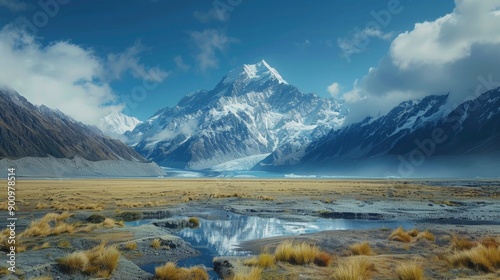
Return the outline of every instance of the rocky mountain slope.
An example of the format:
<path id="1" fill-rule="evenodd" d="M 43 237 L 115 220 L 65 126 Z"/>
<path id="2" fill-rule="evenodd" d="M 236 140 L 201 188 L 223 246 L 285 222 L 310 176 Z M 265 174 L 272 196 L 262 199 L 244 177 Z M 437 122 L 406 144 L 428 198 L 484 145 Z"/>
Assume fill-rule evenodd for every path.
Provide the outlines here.
<path id="1" fill-rule="evenodd" d="M 96 127 L 88 126 L 76 121 L 57 110 L 53 110 L 47 107 L 33 105 L 15 91 L 5 88 L 0 88 L 0 157 L 5 165 L 6 160 L 20 159 L 28 157 L 45 158 L 48 162 L 52 162 L 56 159 L 72 159 L 76 157 L 86 160 L 80 164 L 75 164 L 75 169 L 84 169 L 94 162 L 105 160 L 121 161 L 123 165 L 129 166 L 130 176 L 143 176 L 164 174 L 155 164 L 148 164 L 142 156 L 132 149 L 119 141 L 105 136 Z M 134 172 L 133 166 L 137 167 L 140 162 L 150 167 L 143 168 L 146 173 L 140 174 Z M 35 168 L 46 168 L 43 164 L 37 165 L 32 162 L 31 166 Z M 105 175 L 104 169 L 100 174 Z"/>

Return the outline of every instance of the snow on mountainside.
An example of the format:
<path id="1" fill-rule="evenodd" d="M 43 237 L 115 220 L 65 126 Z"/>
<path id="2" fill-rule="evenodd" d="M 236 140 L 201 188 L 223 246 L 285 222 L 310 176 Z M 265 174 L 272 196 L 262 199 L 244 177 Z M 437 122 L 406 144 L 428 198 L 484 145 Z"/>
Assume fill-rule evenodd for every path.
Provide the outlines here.
<path id="1" fill-rule="evenodd" d="M 135 127 L 143 122 L 134 117 L 128 116 L 122 113 L 118 112 L 113 112 L 106 116 L 101 119 L 100 127 L 103 132 L 114 135 L 117 134 L 123 134 L 128 131 L 132 131 Z"/>
<path id="2" fill-rule="evenodd" d="M 321 98 L 314 94 L 306 94 L 286 82 L 276 70 L 268 65 L 265 60 L 253 65 L 244 65 L 229 72 L 212 91 L 199 91 L 186 95 L 174 108 L 165 108 L 159 111 L 147 121 L 139 125 L 130 133 L 125 133 L 136 150 L 147 158 L 164 166 L 193 169 L 205 169 L 227 162 L 252 156 L 271 153 L 283 145 L 289 145 L 291 149 L 296 150 L 327 133 L 342 124 L 346 113 L 343 105 L 334 99 Z"/>
<path id="3" fill-rule="evenodd" d="M 447 105 L 449 95 L 427 96 L 421 100 L 404 102 L 394 108 L 386 115 L 376 118 L 367 118 L 363 121 L 332 131 L 322 138 L 313 142 L 299 152 L 292 162 L 286 160 L 291 154 L 275 152 L 261 162 L 255 169 L 279 171 L 300 170 L 306 172 L 324 172 L 331 174 L 377 176 L 428 176 L 444 177 L 467 176 L 498 176 L 500 145 L 500 87 L 484 93 L 475 99 L 466 101 L 451 111 Z"/>

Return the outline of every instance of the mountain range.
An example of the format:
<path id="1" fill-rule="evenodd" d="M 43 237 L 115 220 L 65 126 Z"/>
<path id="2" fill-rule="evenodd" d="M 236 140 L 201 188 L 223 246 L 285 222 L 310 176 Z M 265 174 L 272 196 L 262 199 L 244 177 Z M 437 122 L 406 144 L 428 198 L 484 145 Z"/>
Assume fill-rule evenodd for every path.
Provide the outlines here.
<path id="1" fill-rule="evenodd" d="M 0 165 L 11 164 L 13 159 L 20 159 L 18 163 L 29 169 L 35 157 L 40 166 L 31 169 L 44 170 L 40 167 L 52 164 L 61 170 L 73 166 L 64 172 L 85 176 L 103 173 L 132 176 L 160 175 L 164 173 L 156 164 L 166 167 L 196 170 L 255 170 L 285 173 L 306 173 L 333 176 L 414 177 L 469 177 L 473 176 L 496 177 L 500 168 L 500 88 L 491 89 L 457 106 L 450 106 L 450 93 L 442 95 L 430 95 L 422 99 L 403 102 L 384 115 L 369 117 L 358 123 L 345 124 L 349 111 L 343 103 L 333 98 L 324 98 L 312 93 L 305 93 L 287 83 L 277 71 L 263 60 L 255 64 L 246 64 L 231 71 L 211 90 L 201 90 L 188 94 L 174 106 L 161 109 L 144 122 L 121 113 L 113 113 L 103 118 L 100 127 L 104 129 L 105 134 L 96 127 L 83 124 L 60 112 L 44 106 L 35 106 L 15 91 L 0 87 L 0 160 Z"/>
<path id="2" fill-rule="evenodd" d="M 93 126 L 89 126 L 77 121 L 57 110 L 51 109 L 45 106 L 35 106 L 15 91 L 7 88 L 0 88 L 0 140 L 0 159 L 20 159 L 29 157 L 34 158 L 44 158 L 47 162 L 53 164 L 56 159 L 74 159 L 75 169 L 78 164 L 88 166 L 97 161 L 110 161 L 107 168 L 109 172 L 112 161 L 120 161 L 118 165 L 125 169 L 144 164 L 140 169 L 148 174 L 162 174 L 161 170 L 155 164 L 151 165 L 138 153 L 118 140 L 105 136 L 100 130 Z M 114 174 L 122 173 L 121 171 L 110 172 Z M 29 170 L 25 165 L 24 171 Z M 149 168 L 143 168 L 146 164 Z M 133 170 L 130 174 L 136 174 Z"/>
<path id="3" fill-rule="evenodd" d="M 256 64 L 239 67 L 231 71 L 211 90 L 198 91 L 187 95 L 173 108 L 164 108 L 126 134 L 129 142 L 139 153 L 163 166 L 190 169 L 246 169 L 287 172 L 323 173 L 333 175 L 400 176 L 437 176 L 441 174 L 460 175 L 466 170 L 487 176 L 492 173 L 490 166 L 496 166 L 495 160 L 500 152 L 500 119 L 499 89 L 493 89 L 471 100 L 465 101 L 456 108 L 450 108 L 448 95 L 430 95 L 422 99 L 403 102 L 381 117 L 369 117 L 358 123 L 343 126 L 348 110 L 343 103 L 332 98 L 322 98 L 314 94 L 306 94 L 286 82 L 278 72 L 263 60 Z M 438 172 L 443 165 L 449 167 L 446 172 Z"/>
<path id="4" fill-rule="evenodd" d="M 376 118 L 369 117 L 362 121 L 331 132 L 327 135 L 305 147 L 299 161 L 294 165 L 283 164 L 279 156 L 271 155 L 262 161 L 255 169 L 281 171 L 295 171 L 354 176 L 361 173 L 368 176 L 427 177 L 498 176 L 500 148 L 500 87 L 488 91 L 474 99 L 466 101 L 451 111 L 447 105 L 449 95 L 431 95 L 420 100 L 403 102 L 394 108 L 386 115 Z"/>

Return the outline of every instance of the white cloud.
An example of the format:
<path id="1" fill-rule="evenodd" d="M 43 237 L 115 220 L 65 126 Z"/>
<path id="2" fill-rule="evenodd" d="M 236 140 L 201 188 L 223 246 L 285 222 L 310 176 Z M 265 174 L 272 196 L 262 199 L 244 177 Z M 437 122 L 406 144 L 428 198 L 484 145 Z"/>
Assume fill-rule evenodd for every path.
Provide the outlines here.
<path id="1" fill-rule="evenodd" d="M 0 30 L 0 55 L 2 62 L 0 66 L 0 85 L 5 85 L 14 89 L 33 103 L 39 105 L 43 104 L 51 108 L 56 108 L 78 120 L 88 124 L 98 124 L 101 117 L 106 115 L 113 111 L 119 111 L 123 109 L 123 104 L 118 104 L 118 98 L 109 85 L 110 77 L 109 69 L 106 65 L 106 59 L 98 56 L 90 49 L 79 46 L 66 41 L 53 42 L 47 45 L 43 45 L 32 35 L 14 26 L 8 25 Z M 143 74 L 151 80 L 161 80 L 164 74 L 161 70 L 158 74 L 153 67 L 147 74 L 138 72 L 137 77 Z M 121 71 L 119 66 L 114 66 L 116 71 Z"/>
<path id="2" fill-rule="evenodd" d="M 183 71 L 186 71 L 190 69 L 190 66 L 184 62 L 182 56 L 178 55 L 179 56 L 175 56 L 174 59 L 173 59 L 177 67 L 178 68 Z"/>
<path id="3" fill-rule="evenodd" d="M 339 97 L 339 95 L 341 88 L 339 83 L 335 82 L 333 83 L 327 87 L 327 91 L 329 92 L 332 97 L 337 98 Z"/>
<path id="4" fill-rule="evenodd" d="M 449 107 L 451 108 L 471 98 L 476 91 L 483 92 L 492 87 L 500 86 L 500 38 L 500 16 L 496 15 L 500 4 L 500 0 L 486 0 L 482 1 L 468 0 L 455 0 L 456 7 L 453 12 L 435 20 L 416 24 L 413 30 L 400 34 L 393 40 L 389 53 L 376 67 L 372 68 L 359 82 L 359 95 L 367 97 L 352 104 L 351 111 L 358 110 L 367 115 L 377 115 L 381 113 L 385 113 L 400 102 L 411 99 L 419 99 L 432 94 L 443 94 L 450 93 Z M 357 119 L 351 119 L 350 122 L 360 120 L 363 116 L 359 115 Z"/>
<path id="5" fill-rule="evenodd" d="M 198 124 L 197 120 L 191 119 L 181 123 L 176 127 L 172 129 L 171 127 L 168 127 L 154 135 L 148 138 L 148 140 L 152 141 L 169 140 L 174 138 L 179 135 L 185 135 L 188 137 L 192 135 L 196 132 Z"/>
<path id="6" fill-rule="evenodd" d="M 367 98 L 367 97 L 363 95 L 361 90 L 358 85 L 358 80 L 355 80 L 352 90 L 347 92 L 343 94 L 342 98 L 348 103 L 353 103 L 361 101 Z"/>
<path id="7" fill-rule="evenodd" d="M 111 79 L 120 79 L 124 73 L 129 72 L 136 78 L 154 82 L 161 82 L 170 74 L 158 67 L 147 68 L 144 64 L 140 63 L 140 54 L 148 49 L 139 41 L 136 41 L 134 45 L 128 48 L 125 52 L 117 54 L 109 54 L 107 58 L 107 65 Z"/>
<path id="8" fill-rule="evenodd" d="M 0 7 L 4 7 L 14 12 L 21 12 L 30 9 L 30 5 L 24 2 L 16 0 L 0 0 Z"/>
<path id="9" fill-rule="evenodd" d="M 197 52 L 196 51 L 195 57 L 201 70 L 204 71 L 210 68 L 218 68 L 218 60 L 216 54 L 218 52 L 222 52 L 232 43 L 238 42 L 238 40 L 234 38 L 229 37 L 222 31 L 217 30 L 213 29 L 206 29 L 200 32 L 196 31 L 190 32 L 190 40 Z"/>
<path id="10" fill-rule="evenodd" d="M 417 23 L 412 31 L 400 34 L 392 43 L 390 54 L 395 64 L 402 69 L 406 69 L 413 66 L 429 65 L 430 64 L 439 65 L 455 62 L 470 56 L 473 46 L 477 44 L 500 43 L 500 16 L 495 15 L 495 11 L 500 7 L 500 1 L 496 0 L 486 0 L 482 1 L 468 0 L 457 0 L 455 10 L 451 13 L 431 22 Z"/>
<path id="11" fill-rule="evenodd" d="M 225 22 L 229 20 L 229 17 L 230 13 L 226 10 L 221 9 L 217 10 L 214 7 L 207 12 L 204 12 L 196 11 L 193 13 L 193 17 L 199 21 L 203 23 L 208 23 L 212 21 L 216 21 Z"/>
<path id="12" fill-rule="evenodd" d="M 388 33 L 384 33 L 380 28 L 372 28 L 366 28 L 362 30 L 358 28 L 354 29 L 349 37 L 341 38 L 337 38 L 337 43 L 342 52 L 343 56 L 348 59 L 351 55 L 360 53 L 364 51 L 368 46 L 371 42 L 372 38 L 376 38 L 384 40 L 390 40 L 393 36 L 392 32 Z"/>

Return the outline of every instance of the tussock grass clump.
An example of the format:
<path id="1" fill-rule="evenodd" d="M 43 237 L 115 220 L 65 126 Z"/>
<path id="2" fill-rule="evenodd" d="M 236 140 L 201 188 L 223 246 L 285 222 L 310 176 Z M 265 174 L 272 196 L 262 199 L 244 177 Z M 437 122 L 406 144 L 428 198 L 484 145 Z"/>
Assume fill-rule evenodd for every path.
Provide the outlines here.
<path id="1" fill-rule="evenodd" d="M 332 261 L 333 257 L 329 254 L 325 252 L 320 252 L 316 257 L 314 261 L 314 263 L 318 266 L 325 267 L 329 266 Z"/>
<path id="2" fill-rule="evenodd" d="M 64 248 L 68 248 L 72 246 L 70 242 L 68 240 L 64 239 L 64 240 L 59 241 L 57 245 L 59 247 Z"/>
<path id="3" fill-rule="evenodd" d="M 194 228 L 199 227 L 200 225 L 200 223 L 199 218 L 195 217 L 191 217 L 191 219 L 190 217 L 188 221 L 189 223 L 189 227 Z"/>
<path id="4" fill-rule="evenodd" d="M 472 249 L 461 251 L 457 251 L 455 252 L 447 258 L 448 263 L 453 267 L 464 267 L 476 270 L 476 271 L 491 272 L 495 271 L 495 269 L 500 268 L 500 247 L 486 247 L 480 244 Z"/>
<path id="5" fill-rule="evenodd" d="M 116 226 L 121 227 L 125 226 L 123 221 L 117 221 L 112 218 L 106 218 L 102 221 L 101 225 L 106 228 L 112 228 Z"/>
<path id="6" fill-rule="evenodd" d="M 63 222 L 59 222 L 52 228 L 51 235 L 58 235 L 64 233 L 73 233 L 75 230 L 75 226 L 71 224 L 68 224 Z"/>
<path id="7" fill-rule="evenodd" d="M 407 263 L 403 263 L 397 267 L 396 272 L 397 276 L 399 280 L 424 280 L 424 275 L 423 268 L 417 265 L 418 264 Z"/>
<path id="8" fill-rule="evenodd" d="M 161 240 L 157 238 L 158 239 L 153 239 L 150 245 L 152 248 L 157 249 L 161 248 L 162 244 L 161 245 Z"/>
<path id="9" fill-rule="evenodd" d="M 33 247 L 32 250 L 38 250 L 48 248 L 50 247 L 50 243 L 48 242 L 44 242 L 43 244 L 39 245 Z"/>
<path id="10" fill-rule="evenodd" d="M 497 239 L 496 239 L 492 237 L 485 237 L 479 241 L 479 244 L 483 245 L 484 247 L 491 248 L 495 248 L 500 246 L 500 244 Z"/>
<path id="11" fill-rule="evenodd" d="M 72 224 L 70 224 L 63 222 L 73 215 L 67 212 L 62 213 L 48 213 L 43 217 L 30 223 L 29 227 L 24 230 L 19 236 L 22 237 L 43 237 L 51 235 L 58 235 L 64 233 L 73 233 L 75 226 Z"/>
<path id="12" fill-rule="evenodd" d="M 207 272 L 201 267 L 183 268 L 178 268 L 174 262 L 168 262 L 163 266 L 155 268 L 155 279 L 160 280 L 183 280 L 187 279 L 192 280 L 208 280 L 209 276 Z"/>
<path id="13" fill-rule="evenodd" d="M 431 231 L 425 230 L 425 231 L 418 234 L 416 238 L 418 240 L 416 241 L 424 239 L 434 242 L 436 238 L 435 239 L 435 235 L 430 232 Z"/>
<path id="14" fill-rule="evenodd" d="M 363 259 L 351 259 L 345 263 L 338 266 L 334 271 L 330 278 L 332 280 L 366 280 L 370 279 L 372 272 L 374 268 L 373 264 L 372 264 L 367 261 Z"/>
<path id="15" fill-rule="evenodd" d="M 305 243 L 294 244 L 290 241 L 286 241 L 277 246 L 275 253 L 275 257 L 276 261 L 280 261 L 287 262 L 293 264 L 299 265 L 312 263 L 316 258 L 320 252 L 319 247 L 315 246 Z"/>
<path id="16" fill-rule="evenodd" d="M 254 267 L 256 268 L 253 268 L 249 271 L 237 271 L 233 277 L 229 279 L 234 280 L 261 280 L 262 270 L 262 268 Z"/>
<path id="17" fill-rule="evenodd" d="M 469 250 L 477 246 L 477 243 L 468 239 L 463 237 L 453 236 L 452 235 L 451 242 L 451 249 L 460 251 L 463 250 Z"/>
<path id="18" fill-rule="evenodd" d="M 125 244 L 124 247 L 125 249 L 130 251 L 135 250 L 136 250 L 138 246 L 137 243 L 138 242 L 129 242 Z"/>
<path id="19" fill-rule="evenodd" d="M 389 240 L 403 242 L 410 242 L 411 240 L 411 236 L 401 227 L 399 227 L 391 233 L 390 237 L 389 235 Z"/>
<path id="20" fill-rule="evenodd" d="M 27 237 L 36 236 L 44 237 L 50 235 L 52 231 L 52 229 L 50 225 L 47 221 L 39 220 L 35 220 L 30 223 L 29 227 L 19 235 Z"/>
<path id="21" fill-rule="evenodd" d="M 369 243 L 367 242 L 364 242 L 360 243 L 356 243 L 350 246 L 349 248 L 352 254 L 355 255 L 368 255 L 366 256 L 372 255 L 374 254 Z"/>
<path id="22" fill-rule="evenodd" d="M 117 267 L 120 256 L 120 252 L 113 246 L 106 246 L 103 242 L 101 245 L 97 246 L 90 250 L 74 252 L 58 260 L 58 263 L 62 270 L 69 273 L 82 272 L 89 275 L 94 275 L 100 277 L 108 278 Z"/>
<path id="23" fill-rule="evenodd" d="M 406 232 L 412 237 L 417 237 L 418 233 L 419 235 L 419 230 L 416 228 L 413 229 Z"/>
<path id="24" fill-rule="evenodd" d="M 2 266 L 1 268 L 0 266 L 0 275 L 8 275 L 9 273 L 9 271 L 7 267 Z"/>
<path id="25" fill-rule="evenodd" d="M 58 263 L 62 270 L 63 271 L 69 273 L 74 273 L 80 271 L 85 271 L 88 265 L 89 261 L 88 257 L 86 253 L 81 251 L 77 251 L 79 252 L 73 252 L 58 260 Z"/>
<path id="26" fill-rule="evenodd" d="M 275 264 L 275 256 L 270 254 L 269 254 L 264 253 L 258 256 L 257 256 L 245 261 L 244 262 L 245 265 L 253 266 L 257 266 L 262 268 L 266 268 L 271 267 Z"/>

